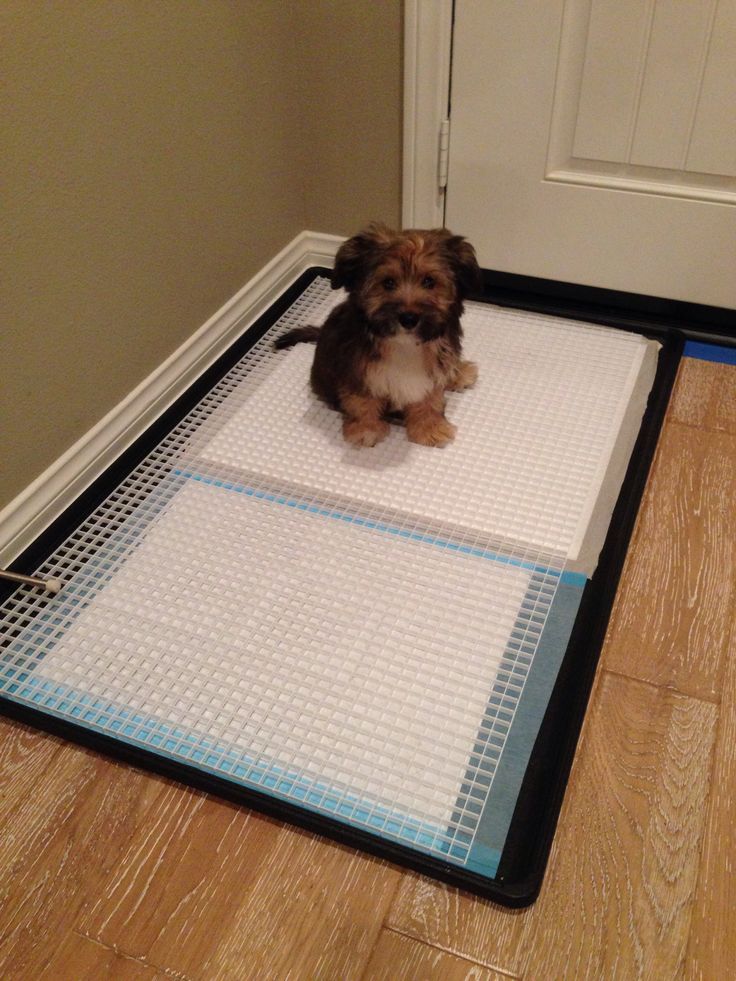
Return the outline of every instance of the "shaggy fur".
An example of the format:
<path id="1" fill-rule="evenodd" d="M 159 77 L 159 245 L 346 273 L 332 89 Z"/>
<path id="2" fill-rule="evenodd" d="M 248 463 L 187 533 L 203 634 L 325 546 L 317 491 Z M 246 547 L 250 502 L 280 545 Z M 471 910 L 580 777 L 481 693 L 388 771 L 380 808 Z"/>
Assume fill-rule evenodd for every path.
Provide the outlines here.
<path id="1" fill-rule="evenodd" d="M 466 240 L 443 229 L 396 232 L 375 223 L 344 243 L 338 251 L 330 285 L 347 290 L 347 299 L 332 311 L 322 328 L 308 327 L 291 330 L 275 341 L 276 348 L 283 349 L 301 341 L 318 341 L 311 372 L 311 385 L 316 395 L 343 414 L 344 439 L 357 446 L 373 446 L 389 433 L 389 418 L 403 418 L 409 440 L 429 446 L 444 446 L 455 437 L 455 427 L 444 417 L 445 391 L 469 387 L 477 380 L 477 367 L 461 358 L 463 300 L 479 283 L 479 270 L 474 250 Z"/>

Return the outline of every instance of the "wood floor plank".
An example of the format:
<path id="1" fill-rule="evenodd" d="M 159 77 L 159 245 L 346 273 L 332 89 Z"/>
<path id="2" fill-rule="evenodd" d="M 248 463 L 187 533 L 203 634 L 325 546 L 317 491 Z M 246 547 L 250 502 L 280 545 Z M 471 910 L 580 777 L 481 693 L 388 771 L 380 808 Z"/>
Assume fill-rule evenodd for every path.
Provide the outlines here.
<path id="1" fill-rule="evenodd" d="M 106 945 L 187 976 L 209 979 L 255 977 L 273 978 L 359 977 L 392 899 L 400 873 L 388 865 L 214 799 L 185 800 L 181 794 L 161 799 L 147 824 L 143 823 L 82 924 L 84 931 Z"/>
<path id="2" fill-rule="evenodd" d="M 36 981 L 101 981 L 106 978 L 112 981 L 168 981 L 166 974 L 99 944 L 75 932 L 70 932 L 63 940 L 57 949 L 52 952 L 47 965 L 37 976 Z"/>
<path id="3" fill-rule="evenodd" d="M 736 437 L 721 433 L 705 432 L 679 425 L 665 426 L 612 615 L 602 662 L 604 668 L 659 685 L 673 687 L 687 695 L 717 701 L 720 696 L 731 607 L 736 581 Z"/>
<path id="4" fill-rule="evenodd" d="M 720 707 L 713 773 L 710 788 L 705 838 L 688 951 L 685 975 L 687 981 L 704 981 L 729 977 L 736 969 L 736 614 L 735 609 L 723 695 Z"/>
<path id="5" fill-rule="evenodd" d="M 278 847 L 254 888 L 233 913 L 228 937 L 204 964 L 200 976 L 216 981 L 252 977 L 311 981 L 316 978 L 349 980 L 360 978 L 389 908 L 401 874 L 395 867 L 319 838 L 286 827 L 279 839 Z"/>
<path id="6" fill-rule="evenodd" d="M 604 673 L 599 679 L 568 790 L 545 882 L 535 907 L 512 912 L 413 875 L 404 878 L 386 925 L 403 933 L 512 974 L 535 979 L 607 978 L 628 981 L 638 978 L 674 978 L 682 968 L 696 883 L 717 710 L 715 705 L 625 678 Z"/>
<path id="7" fill-rule="evenodd" d="M 360 981 L 509 981 L 510 975 L 501 973 L 389 930 L 383 929 Z"/>
<path id="8" fill-rule="evenodd" d="M 60 940 L 76 927 L 79 917 L 112 868 L 116 866 L 131 822 L 154 785 L 140 773 L 109 762 L 68 744 L 54 754 L 44 774 L 31 759 L 33 752 L 28 752 L 28 766 L 37 773 L 35 792 L 22 795 L 8 815 L 0 817 L 0 977 L 34 978 L 43 970 Z M 43 761 L 48 761 L 46 736 L 36 736 L 38 753 Z"/>
<path id="9" fill-rule="evenodd" d="M 227 929 L 233 897 L 245 893 L 279 835 L 279 825 L 252 816 L 250 812 L 171 783 L 130 835 L 118 866 L 111 870 L 94 904 L 81 921 L 81 930 L 109 947 L 118 947 L 130 955 L 185 972 L 194 964 L 199 964 Z"/>
<path id="10" fill-rule="evenodd" d="M 685 357 L 681 363 L 669 410 L 669 418 L 673 421 L 696 427 L 722 431 L 736 435 L 736 366 L 709 362 Z"/>
<path id="11" fill-rule="evenodd" d="M 62 742 L 51 737 L 41 737 L 37 731 L 9 720 L 0 719 L 0 825 L 4 819 L 24 801 L 37 790 L 39 783 L 52 765 L 54 758 L 64 746 Z"/>
<path id="12" fill-rule="evenodd" d="M 277 847 L 283 826 L 248 811 L 203 795 L 185 795 L 172 789 L 131 842 L 119 869 L 110 879 L 83 926 L 85 930 L 103 942 L 150 961 L 164 963 L 171 969 L 195 976 L 221 944 L 227 946 L 234 916 L 242 902 L 246 902 Z"/>

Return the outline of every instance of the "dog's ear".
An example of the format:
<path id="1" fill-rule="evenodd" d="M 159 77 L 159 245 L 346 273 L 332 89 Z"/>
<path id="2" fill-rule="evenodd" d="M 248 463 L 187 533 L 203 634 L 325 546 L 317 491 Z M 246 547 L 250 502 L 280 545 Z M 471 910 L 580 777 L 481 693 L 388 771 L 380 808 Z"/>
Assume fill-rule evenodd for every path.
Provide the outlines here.
<path id="1" fill-rule="evenodd" d="M 331 279 L 331 285 L 334 290 L 343 287 L 349 292 L 357 288 L 378 262 L 386 248 L 395 237 L 395 233 L 386 226 L 379 223 L 374 223 L 342 244 L 337 253 Z"/>
<path id="2" fill-rule="evenodd" d="M 448 231 L 443 232 L 443 244 L 445 255 L 453 271 L 460 297 L 463 298 L 474 292 L 480 292 L 482 285 L 482 278 L 475 251 L 472 245 L 462 236 L 454 235 Z"/>

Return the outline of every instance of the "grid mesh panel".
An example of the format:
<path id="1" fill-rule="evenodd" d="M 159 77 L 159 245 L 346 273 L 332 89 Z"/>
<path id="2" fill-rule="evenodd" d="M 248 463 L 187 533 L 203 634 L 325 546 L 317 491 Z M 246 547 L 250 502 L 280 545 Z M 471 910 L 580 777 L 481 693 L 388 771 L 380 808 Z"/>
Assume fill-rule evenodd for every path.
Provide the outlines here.
<path id="1" fill-rule="evenodd" d="M 394 512 L 524 547 L 576 555 L 648 343 L 640 336 L 554 318 L 469 303 L 464 323 L 466 356 L 482 365 L 479 380 L 472 393 L 449 393 L 447 415 L 459 427 L 455 442 L 443 449 L 441 458 L 408 441 L 402 428 L 394 426 L 388 438 L 368 454 L 343 442 L 339 415 L 312 397 L 308 382 L 313 345 L 301 345 L 275 359 L 267 355 L 253 369 L 259 378 L 239 387 L 233 399 L 192 448 L 199 468 L 254 473 L 303 488 Z M 314 287 L 316 306 L 312 318 L 317 321 L 334 301 L 326 279 Z"/>
<path id="2" fill-rule="evenodd" d="M 523 676 L 517 671 L 528 664 L 540 627 L 531 617 L 520 627 L 519 612 L 539 573 L 479 556 L 453 553 L 428 542 L 414 541 L 269 500 L 190 480 L 148 530 L 144 543 L 125 562 L 110 583 L 69 627 L 62 614 L 31 625 L 11 646 L 4 672 L 36 670 L 13 692 L 49 706 L 88 710 L 90 696 L 105 715 L 111 705 L 123 705 L 138 718 L 141 732 L 157 723 L 181 734 L 177 753 L 192 751 L 192 734 L 213 753 L 236 752 L 249 780 L 259 784 L 278 776 L 288 795 L 301 788 L 365 811 L 365 824 L 375 823 L 376 814 L 408 817 L 433 831 L 437 849 L 456 844 L 477 804 L 479 785 L 488 782 L 488 760 L 461 796 L 469 755 L 481 727 L 497 747 L 503 741 Z M 488 711 L 489 695 L 502 665 L 507 676 L 502 698 Z M 64 591 L 69 604 L 77 584 Z M 510 649 L 515 634 L 520 650 Z"/>
<path id="3" fill-rule="evenodd" d="M 625 335 L 560 322 L 473 305 L 466 319 L 467 354 L 480 362 L 479 390 L 452 396 L 448 415 L 460 426 L 456 444 L 441 451 L 411 446 L 399 428 L 375 451 L 352 450 L 339 439 L 339 418 L 307 396 L 309 347 L 274 354 L 272 337 L 297 324 L 320 321 L 338 299 L 319 278 L 267 334 L 41 567 L 40 574 L 58 576 L 67 585 L 55 599 L 18 589 L 2 608 L 0 690 L 7 696 L 296 803 L 464 863 L 566 560 L 565 553 L 598 482 L 639 352 Z M 565 369 L 585 392 L 571 405 Z M 545 385 L 529 392 L 531 378 L 543 375 Z M 549 330 L 560 332 L 550 353 Z M 588 357 L 582 380 L 577 363 Z M 545 335 L 544 365 L 538 350 Z"/>

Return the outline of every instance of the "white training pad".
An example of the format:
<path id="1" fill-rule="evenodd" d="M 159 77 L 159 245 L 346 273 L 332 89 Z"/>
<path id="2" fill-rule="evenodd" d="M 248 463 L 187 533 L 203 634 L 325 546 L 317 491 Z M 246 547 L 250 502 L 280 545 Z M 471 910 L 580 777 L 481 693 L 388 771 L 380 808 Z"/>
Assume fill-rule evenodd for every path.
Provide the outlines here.
<path id="1" fill-rule="evenodd" d="M 194 468 L 250 476 L 353 503 L 371 511 L 400 513 L 432 526 L 443 525 L 485 542 L 506 542 L 511 549 L 562 552 L 574 566 L 583 551 L 591 575 L 611 516 L 595 521 L 595 543 L 586 540 L 596 502 L 603 492 L 613 507 L 656 369 L 656 346 L 635 334 L 562 319 L 470 303 L 463 320 L 465 357 L 479 363 L 479 381 L 473 390 L 449 394 L 447 416 L 459 429 L 454 443 L 440 450 L 410 443 L 402 426 L 394 426 L 386 440 L 372 449 L 354 449 L 341 438 L 341 417 L 311 394 L 308 378 L 315 346 L 303 343 L 290 351 L 270 354 L 263 347 L 260 360 L 222 405 L 192 450 Z M 319 322 L 337 300 L 325 280 L 316 280 L 303 296 L 293 318 L 297 323 Z M 627 408 L 638 391 L 633 418 Z"/>
<path id="2" fill-rule="evenodd" d="M 268 760 L 284 772 L 379 805 L 446 828 L 462 818 L 457 811 L 461 783 L 473 781 L 467 770 L 498 668 L 519 618 L 532 574 L 526 569 L 369 529 L 356 524 L 189 479 L 149 527 L 144 536 L 112 578 L 66 630 L 32 635 L 26 643 L 37 661 L 34 685 L 54 682 L 208 738 L 211 744 L 241 749 L 247 758 Z M 527 614 L 530 634 L 539 633 L 553 589 Z M 55 600 L 62 621 L 65 601 L 74 609 L 74 583 Z M 517 699 L 519 691 L 507 686 L 508 698 Z"/>

